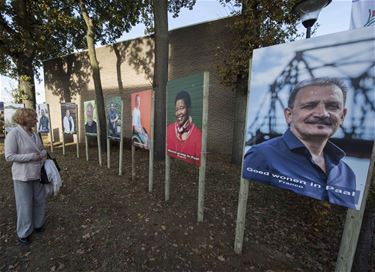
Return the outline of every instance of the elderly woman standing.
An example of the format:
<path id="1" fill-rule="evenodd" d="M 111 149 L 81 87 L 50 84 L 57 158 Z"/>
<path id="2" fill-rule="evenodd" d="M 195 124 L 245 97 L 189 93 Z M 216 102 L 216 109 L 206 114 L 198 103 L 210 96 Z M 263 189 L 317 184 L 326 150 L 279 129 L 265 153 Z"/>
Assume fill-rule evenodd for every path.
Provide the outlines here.
<path id="1" fill-rule="evenodd" d="M 45 191 L 43 186 L 40 182 L 40 175 L 42 165 L 47 153 L 39 137 L 33 130 L 37 122 L 37 115 L 35 111 L 31 109 L 18 109 L 13 117 L 14 122 L 19 124 L 7 134 L 5 141 L 5 156 L 6 160 L 12 162 L 12 177 L 14 182 L 14 186 L 17 214 L 17 234 L 22 245 L 26 245 L 30 243 L 29 237 L 34 230 L 38 232 L 43 231 L 43 227 L 45 214 Z"/>

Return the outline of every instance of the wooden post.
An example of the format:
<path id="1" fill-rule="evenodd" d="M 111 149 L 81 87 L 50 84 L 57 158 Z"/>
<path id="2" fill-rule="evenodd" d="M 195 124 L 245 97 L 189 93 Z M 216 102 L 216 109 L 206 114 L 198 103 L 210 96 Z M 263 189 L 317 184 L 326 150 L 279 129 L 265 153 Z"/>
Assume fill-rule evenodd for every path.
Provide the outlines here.
<path id="1" fill-rule="evenodd" d="M 123 117 L 124 115 L 123 102 L 121 99 L 121 120 L 122 124 L 121 124 L 120 141 L 119 164 L 119 175 L 122 175 L 122 171 L 123 157 L 123 129 L 124 131 L 123 124 Z M 117 127 L 116 128 L 117 130 Z"/>
<path id="2" fill-rule="evenodd" d="M 132 162 L 131 164 L 132 168 L 131 175 L 133 181 L 135 178 L 135 147 L 132 142 L 131 149 L 131 153 Z"/>
<path id="3" fill-rule="evenodd" d="M 77 141 L 76 142 L 76 146 L 77 158 L 81 157 L 80 156 L 79 143 L 79 136 L 80 135 L 76 134 Z"/>
<path id="4" fill-rule="evenodd" d="M 53 153 L 53 133 L 51 120 L 50 115 L 50 111 L 49 104 L 47 104 L 48 115 L 49 129 L 49 134 L 51 149 L 51 153 Z"/>
<path id="5" fill-rule="evenodd" d="M 99 118 L 95 118 L 97 119 L 97 133 L 96 138 L 97 138 L 98 154 L 98 161 L 100 166 L 102 166 L 102 159 L 101 142 L 101 134 L 100 127 L 101 129 Z M 96 112 L 97 114 L 97 111 Z"/>
<path id="6" fill-rule="evenodd" d="M 85 138 L 85 149 L 86 157 L 86 161 L 89 161 L 89 157 L 88 146 L 88 138 L 85 124 L 84 126 Z M 85 113 L 86 112 L 82 113 L 85 114 Z"/>
<path id="7" fill-rule="evenodd" d="M 370 186 L 372 178 L 372 174 L 374 166 L 375 156 L 375 142 L 374 140 L 373 147 L 368 174 L 364 190 L 363 195 L 361 206 L 359 210 L 348 209 L 343 233 L 337 260 L 335 270 L 335 272 L 349 272 L 351 271 L 356 249 L 359 236 L 367 199 Z"/>
<path id="8" fill-rule="evenodd" d="M 209 72 L 204 72 L 203 89 L 203 102 L 202 125 L 202 143 L 200 164 L 199 173 L 198 203 L 197 221 L 202 223 L 204 215 L 204 206 L 205 184 L 206 163 L 207 147 L 207 130 L 208 110 L 208 106 L 209 84 Z"/>
<path id="9" fill-rule="evenodd" d="M 52 154 L 54 150 L 53 142 L 54 143 L 53 131 L 51 127 L 50 132 L 50 138 L 51 150 Z"/>
<path id="10" fill-rule="evenodd" d="M 81 157 L 80 156 L 79 151 L 79 141 L 80 143 L 79 138 L 80 135 L 79 130 L 80 132 L 79 127 L 80 122 L 79 124 L 78 106 L 76 104 L 76 109 L 77 121 L 76 128 L 77 126 L 76 137 L 77 139 L 76 144 L 77 154 L 77 158 Z"/>
<path id="11" fill-rule="evenodd" d="M 170 160 L 171 160 L 169 156 L 168 157 L 167 146 L 167 142 L 166 140 L 165 153 L 165 201 L 168 201 L 170 198 Z M 165 132 L 166 138 L 168 134 L 167 129 L 168 124 L 166 123 Z M 166 109 L 165 116 L 166 122 L 168 119 L 167 113 L 168 115 L 168 113 Z M 168 93 L 167 94 L 168 96 Z"/>
<path id="12" fill-rule="evenodd" d="M 170 160 L 171 160 L 169 156 L 167 154 L 167 150 L 166 148 L 165 163 L 165 201 L 168 201 L 170 198 Z"/>
<path id="13" fill-rule="evenodd" d="M 240 180 L 240 186 L 239 197 L 237 215 L 236 227 L 235 238 L 234 249 L 237 254 L 241 254 L 242 250 L 244 234 L 246 217 L 246 210 L 248 197 L 249 185 L 249 181 L 246 180 L 242 178 Z M 241 176 L 242 174 L 242 168 L 241 170 Z"/>
<path id="14" fill-rule="evenodd" d="M 62 133 L 62 143 L 63 151 L 63 155 L 65 155 L 65 134 L 63 130 Z"/>
<path id="15" fill-rule="evenodd" d="M 151 192 L 152 192 L 153 188 L 153 176 L 154 156 L 154 112 L 154 106 L 155 100 L 154 102 L 155 97 L 154 90 L 152 90 L 151 107 L 151 123 L 150 140 L 149 159 L 149 182 L 148 191 Z"/>
<path id="16" fill-rule="evenodd" d="M 86 161 L 89 161 L 88 146 L 88 138 L 86 134 L 85 135 L 85 147 L 86 157 Z"/>
<path id="17" fill-rule="evenodd" d="M 102 153 L 100 139 L 100 135 L 102 134 L 98 134 L 97 137 L 98 151 L 98 155 L 99 165 L 102 166 Z"/>
<path id="18" fill-rule="evenodd" d="M 107 167 L 109 170 L 110 166 L 110 158 L 111 160 L 110 155 L 110 140 L 107 136 Z"/>
<path id="19" fill-rule="evenodd" d="M 246 214 L 248 196 L 249 188 L 249 181 L 242 178 L 243 169 L 244 167 L 243 158 L 242 156 L 240 186 L 239 195 L 237 215 L 236 225 L 235 238 L 234 247 L 234 251 L 239 255 L 242 251 L 243 241 L 245 228 Z M 246 110 L 246 119 L 243 138 L 243 155 L 245 154 L 246 132 L 247 121 L 249 109 L 249 105 L 247 105 Z M 248 86 L 250 86 L 252 61 L 250 58 L 249 65 L 249 73 Z M 247 101 L 249 100 L 250 94 L 250 88 L 248 88 Z"/>

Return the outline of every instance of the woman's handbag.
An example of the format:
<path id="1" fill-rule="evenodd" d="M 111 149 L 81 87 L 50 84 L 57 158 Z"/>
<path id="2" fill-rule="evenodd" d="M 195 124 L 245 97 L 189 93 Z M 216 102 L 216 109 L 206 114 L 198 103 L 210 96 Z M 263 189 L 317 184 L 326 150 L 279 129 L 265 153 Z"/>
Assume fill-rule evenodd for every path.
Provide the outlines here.
<path id="1" fill-rule="evenodd" d="M 44 163 L 41 169 L 40 183 L 45 184 L 49 184 L 50 182 L 48 178 L 48 176 L 44 167 Z"/>
<path id="2" fill-rule="evenodd" d="M 41 173 L 40 182 L 43 184 L 49 184 L 50 182 L 43 163 L 43 165 L 41 169 Z M 60 168 L 57 162 L 56 158 L 52 158 L 49 154 L 47 151 L 47 156 L 48 160 L 54 161 L 53 162 L 57 170 L 60 172 L 61 169 Z"/>
<path id="3" fill-rule="evenodd" d="M 56 158 L 52 158 L 48 152 L 47 153 L 47 158 L 53 161 L 56 167 L 56 168 L 60 173 L 61 169 L 59 166 L 57 162 L 57 159 Z"/>

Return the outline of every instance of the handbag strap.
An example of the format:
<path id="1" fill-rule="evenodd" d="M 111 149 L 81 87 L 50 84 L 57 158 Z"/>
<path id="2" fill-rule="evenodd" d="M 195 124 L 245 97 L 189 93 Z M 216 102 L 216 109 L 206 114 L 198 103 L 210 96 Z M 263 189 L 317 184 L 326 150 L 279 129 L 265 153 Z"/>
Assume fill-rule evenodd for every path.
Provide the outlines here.
<path id="1" fill-rule="evenodd" d="M 41 133 L 38 133 L 38 135 L 41 141 L 42 145 L 44 149 L 47 153 L 47 159 L 52 159 L 52 158 L 47 150 L 44 146 L 44 143 L 42 138 Z"/>

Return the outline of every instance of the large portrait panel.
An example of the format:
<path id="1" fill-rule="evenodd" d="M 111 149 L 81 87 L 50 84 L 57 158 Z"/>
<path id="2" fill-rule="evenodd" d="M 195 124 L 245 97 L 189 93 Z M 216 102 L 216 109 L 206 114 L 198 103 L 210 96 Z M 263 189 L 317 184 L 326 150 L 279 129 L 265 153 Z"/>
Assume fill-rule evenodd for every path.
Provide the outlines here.
<path id="1" fill-rule="evenodd" d="M 333 34 L 255 50 L 253 54 L 250 90 L 248 103 L 246 127 L 246 141 L 243 171 L 243 178 L 271 185 L 317 199 L 359 210 L 369 167 L 369 160 L 375 135 L 375 69 L 374 26 L 361 29 Z"/>
<path id="2" fill-rule="evenodd" d="M 89 101 L 85 101 L 84 104 L 84 123 L 85 131 L 86 135 L 90 136 L 94 136 L 97 135 L 97 111 L 96 102 L 95 100 L 91 100 Z"/>
<path id="3" fill-rule="evenodd" d="M 122 100 L 120 96 L 116 96 L 114 97 L 110 97 L 105 100 L 105 107 L 107 126 L 107 137 L 111 139 L 118 140 L 120 140 L 122 128 L 122 122 L 123 118 L 122 113 Z"/>
<path id="4" fill-rule="evenodd" d="M 167 85 L 167 152 L 168 156 L 179 159 L 185 162 L 199 166 L 201 158 L 201 151 L 202 135 L 201 131 L 202 127 L 203 95 L 203 73 L 192 75 L 169 81 Z"/>
<path id="5" fill-rule="evenodd" d="M 9 103 L 5 103 L 4 106 L 4 121 L 5 133 L 9 133 L 11 129 L 17 126 L 17 125 L 13 120 L 13 116 L 15 113 L 17 109 L 24 108 L 24 104 Z"/>
<path id="6" fill-rule="evenodd" d="M 40 133 L 49 133 L 50 129 L 50 124 L 48 108 L 48 104 L 47 103 L 43 103 L 41 104 L 37 104 L 36 109 L 37 107 L 37 121 L 38 119 L 37 126 L 37 131 Z"/>
<path id="7" fill-rule="evenodd" d="M 151 120 L 152 98 L 152 90 L 144 90 L 146 91 L 136 92 L 131 94 L 131 100 L 132 122 L 132 144 L 140 148 L 149 149 L 150 147 Z"/>
<path id="8" fill-rule="evenodd" d="M 77 105 L 74 103 L 61 103 L 61 107 L 62 125 L 64 134 L 76 134 L 77 132 Z"/>

